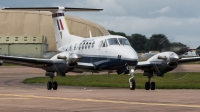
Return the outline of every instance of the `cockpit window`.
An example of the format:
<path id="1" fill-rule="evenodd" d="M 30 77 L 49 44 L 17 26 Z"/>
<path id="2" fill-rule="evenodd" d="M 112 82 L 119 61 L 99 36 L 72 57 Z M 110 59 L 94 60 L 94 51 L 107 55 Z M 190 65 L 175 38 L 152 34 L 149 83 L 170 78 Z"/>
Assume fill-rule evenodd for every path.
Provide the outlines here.
<path id="1" fill-rule="evenodd" d="M 130 44 L 128 40 L 129 39 L 122 38 L 118 38 L 121 45 L 130 45 Z"/>
<path id="2" fill-rule="evenodd" d="M 118 38 L 109 38 L 111 39 L 107 39 L 109 45 L 119 45 L 119 43 L 117 39 Z"/>

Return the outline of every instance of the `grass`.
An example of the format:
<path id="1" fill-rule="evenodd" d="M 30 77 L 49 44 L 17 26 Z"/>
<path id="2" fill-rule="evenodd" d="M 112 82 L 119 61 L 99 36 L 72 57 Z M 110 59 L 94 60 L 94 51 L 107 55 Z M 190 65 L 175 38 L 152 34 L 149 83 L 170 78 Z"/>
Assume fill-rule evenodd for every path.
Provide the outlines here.
<path id="1" fill-rule="evenodd" d="M 129 84 L 128 82 L 129 76 L 127 75 L 119 75 L 114 74 L 110 75 L 110 78 L 107 78 L 107 75 L 79 75 L 73 76 L 59 77 L 55 77 L 55 81 L 57 81 L 59 85 L 74 86 L 78 86 L 97 87 L 118 88 L 129 88 Z M 156 76 L 152 78 L 152 81 L 156 82 L 156 88 L 159 89 L 200 89 L 200 73 L 168 73 L 163 77 L 158 77 Z M 147 77 L 145 77 L 141 74 L 135 74 L 136 88 L 140 89 L 144 89 L 144 85 L 147 80 Z M 25 79 L 23 82 L 24 83 L 46 83 L 49 81 L 49 77 L 36 77 L 34 78 Z"/>
<path id="2" fill-rule="evenodd" d="M 2 65 L 3 66 L 15 66 L 17 65 L 13 64 L 3 62 Z"/>

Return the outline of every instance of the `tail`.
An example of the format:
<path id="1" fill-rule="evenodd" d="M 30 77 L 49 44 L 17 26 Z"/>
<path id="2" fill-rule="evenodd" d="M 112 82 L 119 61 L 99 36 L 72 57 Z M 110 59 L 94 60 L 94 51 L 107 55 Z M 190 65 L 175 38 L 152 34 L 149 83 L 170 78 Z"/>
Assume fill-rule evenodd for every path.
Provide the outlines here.
<path id="1" fill-rule="evenodd" d="M 100 11 L 104 9 L 99 9 L 83 8 L 79 8 L 63 7 L 28 7 L 24 8 L 5 8 L 1 10 L 18 10 L 35 11 L 48 11 L 52 12 L 53 23 L 55 35 L 57 48 L 58 50 L 59 48 L 64 46 L 71 42 L 73 36 L 71 36 L 69 30 L 64 14 L 65 11 Z"/>
<path id="2" fill-rule="evenodd" d="M 70 34 L 68 26 L 63 12 L 54 12 L 56 13 L 52 13 L 53 22 L 54 30 L 56 41 L 57 49 L 58 49 L 63 46 L 66 45 L 71 42 Z"/>

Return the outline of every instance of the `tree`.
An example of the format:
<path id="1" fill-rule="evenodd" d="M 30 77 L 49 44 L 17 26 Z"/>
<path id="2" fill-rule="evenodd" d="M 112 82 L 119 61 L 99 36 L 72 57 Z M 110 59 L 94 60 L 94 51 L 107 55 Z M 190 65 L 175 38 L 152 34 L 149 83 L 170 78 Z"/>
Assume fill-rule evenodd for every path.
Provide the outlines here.
<path id="1" fill-rule="evenodd" d="M 161 51 L 159 52 L 164 51 L 170 50 L 170 43 L 166 36 L 163 34 L 155 34 L 151 36 L 147 44 L 146 45 L 146 49 L 150 51 L 150 50 Z"/>
<path id="2" fill-rule="evenodd" d="M 189 51 L 187 46 L 186 45 L 179 42 L 173 42 L 173 44 L 172 42 L 170 48 L 172 49 L 169 49 L 179 55 L 183 54 L 188 51 Z"/>
<path id="3" fill-rule="evenodd" d="M 129 41 L 131 45 L 136 51 L 141 52 L 145 52 L 146 51 L 145 46 L 148 41 L 148 38 L 147 40 L 146 36 L 139 34 L 132 34 L 130 38 L 129 37 Z"/>
<path id="4" fill-rule="evenodd" d="M 171 47 L 188 47 L 186 45 L 179 42 L 173 42 L 172 44 L 171 42 Z"/>
<path id="5" fill-rule="evenodd" d="M 115 32 L 111 30 L 108 30 L 110 34 L 115 35 L 119 35 L 127 38 L 127 35 L 125 33 L 121 32 Z"/>

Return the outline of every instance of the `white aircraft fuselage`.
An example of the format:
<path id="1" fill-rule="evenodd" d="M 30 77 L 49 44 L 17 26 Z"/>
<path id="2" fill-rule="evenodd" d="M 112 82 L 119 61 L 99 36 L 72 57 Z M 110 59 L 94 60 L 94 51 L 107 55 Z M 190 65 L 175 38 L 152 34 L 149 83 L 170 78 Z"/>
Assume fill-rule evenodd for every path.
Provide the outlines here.
<path id="1" fill-rule="evenodd" d="M 64 60 L 58 59 L 58 56 L 66 56 L 72 54 L 76 54 L 82 57 L 76 62 L 78 63 L 75 69 L 80 69 L 85 70 L 83 69 L 95 71 L 102 70 L 117 70 L 125 66 L 129 65 L 136 66 L 138 61 L 138 57 L 136 52 L 135 51 L 130 45 L 128 42 L 126 45 L 122 43 L 121 44 L 119 40 L 126 40 L 127 43 L 128 41 L 125 37 L 113 35 L 109 35 L 107 36 L 98 37 L 90 38 L 83 38 L 75 36 L 71 37 L 73 38 L 77 38 L 76 41 L 69 43 L 69 44 L 59 48 L 60 53 L 52 57 L 51 60 L 57 63 Z M 116 44 L 110 45 L 109 40 L 116 40 L 117 42 Z M 60 63 L 56 65 L 60 67 Z M 65 65 L 65 63 L 64 62 L 61 66 Z M 52 69 L 51 67 L 51 69 L 46 71 L 51 71 Z M 68 71 L 67 68 L 66 71 Z"/>

